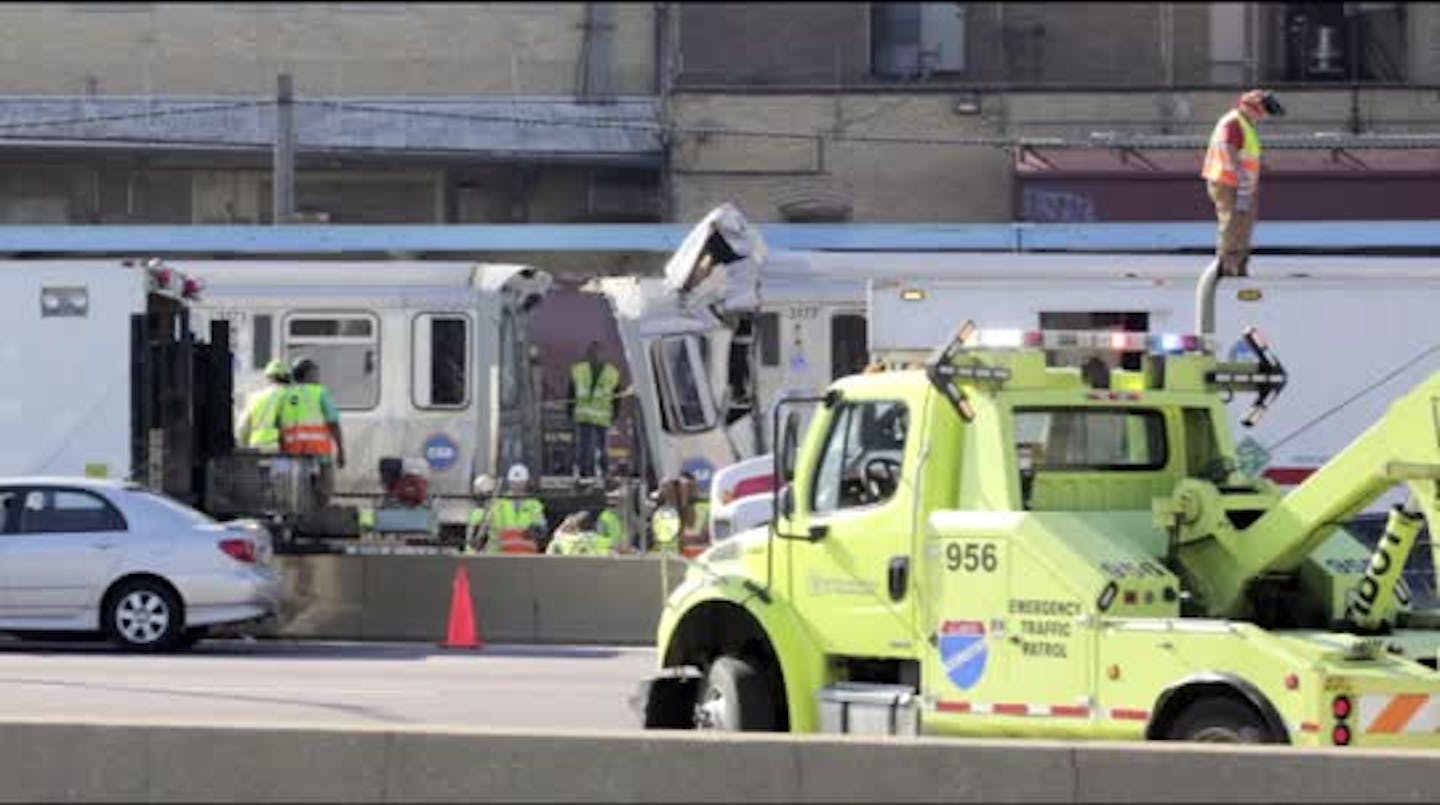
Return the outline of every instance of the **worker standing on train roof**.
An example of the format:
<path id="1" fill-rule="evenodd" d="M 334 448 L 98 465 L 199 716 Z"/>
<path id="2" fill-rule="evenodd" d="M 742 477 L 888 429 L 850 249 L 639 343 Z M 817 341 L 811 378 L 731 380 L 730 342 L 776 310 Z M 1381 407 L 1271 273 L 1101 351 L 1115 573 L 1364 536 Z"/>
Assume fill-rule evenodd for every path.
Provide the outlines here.
<path id="1" fill-rule="evenodd" d="M 1207 192 L 1215 208 L 1217 220 L 1217 258 L 1222 276 L 1248 276 L 1248 261 L 1255 222 L 1258 214 L 1258 189 L 1261 170 L 1262 147 L 1255 124 L 1269 116 L 1283 116 L 1284 109 L 1269 90 L 1251 89 L 1240 96 L 1235 107 L 1220 117 L 1211 134 L 1201 173 L 1206 182 Z"/>

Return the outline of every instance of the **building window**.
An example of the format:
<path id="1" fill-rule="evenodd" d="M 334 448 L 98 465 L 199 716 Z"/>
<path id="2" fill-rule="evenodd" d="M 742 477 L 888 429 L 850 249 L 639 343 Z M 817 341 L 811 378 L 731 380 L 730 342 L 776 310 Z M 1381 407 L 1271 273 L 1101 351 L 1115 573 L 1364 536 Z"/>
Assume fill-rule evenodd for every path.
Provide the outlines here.
<path id="1" fill-rule="evenodd" d="M 336 406 L 342 409 L 368 409 L 377 406 L 379 397 L 379 350 L 378 323 L 373 315 L 363 314 L 325 315 L 305 314 L 290 316 L 286 323 L 285 356 L 289 363 L 302 356 L 314 360 L 319 368 L 320 382 L 329 388 Z"/>
<path id="2" fill-rule="evenodd" d="M 956 73 L 965 70 L 965 4 L 953 2 L 885 2 L 871 4 L 871 45 L 872 71 L 877 77 L 897 79 L 923 79 L 935 73 Z"/>
<path id="3" fill-rule="evenodd" d="M 1279 80 L 1297 82 L 1377 82 L 1398 83 L 1406 80 L 1407 68 L 1406 4 L 1396 3 L 1314 3 L 1285 3 L 1276 10 L 1283 10 L 1282 48 L 1284 63 Z"/>
<path id="4" fill-rule="evenodd" d="M 466 408 L 469 403 L 468 368 L 470 364 L 468 320 L 462 315 L 421 314 L 415 321 L 413 341 L 412 390 L 414 404 L 420 408 Z"/>

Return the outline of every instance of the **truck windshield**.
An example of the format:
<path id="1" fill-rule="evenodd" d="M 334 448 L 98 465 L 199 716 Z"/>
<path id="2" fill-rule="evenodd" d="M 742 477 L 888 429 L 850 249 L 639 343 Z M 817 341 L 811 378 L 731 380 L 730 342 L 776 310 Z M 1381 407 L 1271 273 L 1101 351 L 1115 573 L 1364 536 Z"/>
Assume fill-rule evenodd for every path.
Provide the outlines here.
<path id="1" fill-rule="evenodd" d="M 1165 466 L 1167 453 L 1164 419 L 1158 411 L 1143 409 L 1055 408 L 1017 408 L 1014 415 L 1017 451 L 1028 451 L 1035 470 L 1156 470 Z"/>

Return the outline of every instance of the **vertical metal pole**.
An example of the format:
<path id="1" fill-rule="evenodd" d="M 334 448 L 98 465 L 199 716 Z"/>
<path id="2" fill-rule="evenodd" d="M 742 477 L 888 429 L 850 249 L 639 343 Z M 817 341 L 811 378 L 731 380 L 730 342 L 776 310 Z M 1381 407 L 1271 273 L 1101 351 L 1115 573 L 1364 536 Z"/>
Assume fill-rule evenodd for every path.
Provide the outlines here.
<path id="1" fill-rule="evenodd" d="M 277 76 L 274 152 L 272 182 L 272 224 L 283 224 L 292 222 L 295 210 L 294 195 L 294 144 L 293 91 L 292 76 L 286 72 Z"/>
<path id="2" fill-rule="evenodd" d="M 662 222 L 672 220 L 674 210 L 671 150 L 672 146 L 671 127 L 673 114 L 672 101 L 678 10 L 674 3 L 660 2 L 655 4 L 656 24 L 656 88 L 659 99 L 661 161 L 659 183 L 659 217 Z"/>

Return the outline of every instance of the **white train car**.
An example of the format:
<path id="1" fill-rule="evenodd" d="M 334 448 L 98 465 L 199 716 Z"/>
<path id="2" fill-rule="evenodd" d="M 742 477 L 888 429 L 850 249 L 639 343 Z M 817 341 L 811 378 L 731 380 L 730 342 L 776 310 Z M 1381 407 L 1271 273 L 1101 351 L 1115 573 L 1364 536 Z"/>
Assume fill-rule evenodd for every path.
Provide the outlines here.
<path id="1" fill-rule="evenodd" d="M 171 265 L 204 282 L 204 300 L 195 306 L 197 317 L 230 322 L 235 366 L 235 415 L 238 419 L 247 393 L 265 383 L 261 370 L 273 358 L 289 362 L 302 355 L 315 359 L 339 409 L 348 462 L 335 476 L 335 503 L 358 506 L 371 505 L 381 492 L 379 460 L 388 457 L 423 460 L 429 472 L 429 485 L 441 526 L 461 526 L 471 510 L 470 485 L 479 473 L 501 474 L 515 460 L 539 466 L 539 416 L 529 360 L 527 315 L 549 290 L 550 275 L 528 266 L 460 262 L 202 261 L 176 260 Z"/>

